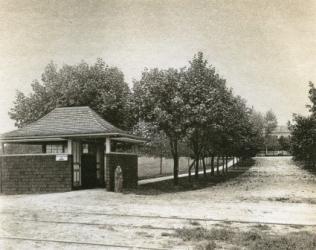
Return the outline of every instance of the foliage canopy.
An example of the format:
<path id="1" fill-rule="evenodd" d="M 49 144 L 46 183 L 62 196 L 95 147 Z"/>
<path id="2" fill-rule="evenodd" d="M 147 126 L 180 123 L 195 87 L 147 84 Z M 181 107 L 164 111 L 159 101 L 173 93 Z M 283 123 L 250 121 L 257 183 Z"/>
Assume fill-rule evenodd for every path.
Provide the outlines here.
<path id="1" fill-rule="evenodd" d="M 20 127 L 37 120 L 48 113 L 56 107 L 79 106 L 89 106 L 103 116 L 106 120 L 119 127 L 124 129 L 131 127 L 133 120 L 130 112 L 131 108 L 130 102 L 131 94 L 127 84 L 125 83 L 123 73 L 115 67 L 110 67 L 106 65 L 102 59 L 98 59 L 96 63 L 91 66 L 84 62 L 74 65 L 65 65 L 60 69 L 53 63 L 48 64 L 43 73 L 40 81 L 34 80 L 32 84 L 32 91 L 28 96 L 18 90 L 13 107 L 9 113 L 11 119 L 15 120 L 16 126 Z"/>

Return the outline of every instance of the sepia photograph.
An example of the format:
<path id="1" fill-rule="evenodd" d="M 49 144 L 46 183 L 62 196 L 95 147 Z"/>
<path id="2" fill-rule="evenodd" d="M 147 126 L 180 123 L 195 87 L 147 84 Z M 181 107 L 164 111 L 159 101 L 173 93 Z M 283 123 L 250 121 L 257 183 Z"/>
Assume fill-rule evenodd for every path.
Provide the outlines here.
<path id="1" fill-rule="evenodd" d="M 35 249 L 62 250 L 132 249 L 237 250 L 316 250 L 316 0 L 0 0 L 0 250 L 31 250 Z"/>

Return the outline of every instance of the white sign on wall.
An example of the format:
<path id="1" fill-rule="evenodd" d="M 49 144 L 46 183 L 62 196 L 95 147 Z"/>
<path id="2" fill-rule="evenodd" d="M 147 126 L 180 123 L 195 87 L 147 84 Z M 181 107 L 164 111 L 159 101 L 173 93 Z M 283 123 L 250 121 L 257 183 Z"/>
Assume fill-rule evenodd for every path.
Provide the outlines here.
<path id="1" fill-rule="evenodd" d="M 60 154 L 56 155 L 56 161 L 68 161 L 68 155 L 66 154 Z"/>

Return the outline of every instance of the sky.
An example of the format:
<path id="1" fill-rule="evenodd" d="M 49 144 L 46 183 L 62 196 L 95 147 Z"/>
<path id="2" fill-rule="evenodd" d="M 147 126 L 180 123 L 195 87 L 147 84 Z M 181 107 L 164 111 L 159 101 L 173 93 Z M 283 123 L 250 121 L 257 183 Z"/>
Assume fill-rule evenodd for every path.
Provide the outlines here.
<path id="1" fill-rule="evenodd" d="M 118 67 L 124 73 L 126 82 L 132 87 L 134 80 L 139 80 L 144 67 L 151 68 L 156 67 L 163 68 L 187 66 L 189 61 L 198 51 L 202 51 L 210 64 L 214 66 L 219 74 L 227 80 L 227 85 L 233 88 L 234 92 L 246 99 L 249 105 L 262 112 L 272 109 L 277 116 L 279 124 L 284 124 L 292 118 L 292 113 L 307 114 L 305 106 L 309 102 L 307 95 L 309 81 L 316 81 L 316 0 L 268 0 L 253 0 L 249 1 L 235 0 L 212 0 L 208 1 L 190 0 L 129 0 L 104 1 L 44 0 L 35 1 L 29 0 L 0 0 L 0 133 L 14 129 L 14 121 L 10 120 L 8 112 L 13 105 L 17 89 L 26 93 L 31 91 L 30 85 L 34 79 L 40 79 L 45 66 L 52 61 L 60 67 L 64 64 L 76 64 L 83 60 L 91 64 L 101 57 L 109 65 Z"/>

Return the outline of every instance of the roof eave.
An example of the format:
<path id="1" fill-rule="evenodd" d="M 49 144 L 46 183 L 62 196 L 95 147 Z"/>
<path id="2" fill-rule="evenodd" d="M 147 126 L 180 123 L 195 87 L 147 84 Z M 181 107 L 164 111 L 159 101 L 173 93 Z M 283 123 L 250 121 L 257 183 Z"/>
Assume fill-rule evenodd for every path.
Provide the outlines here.
<path id="1" fill-rule="evenodd" d="M 122 133 L 116 132 L 114 133 L 101 133 L 81 134 L 57 135 L 37 136 L 23 136 L 17 137 L 19 136 L 13 137 L 0 137 L 0 142 L 8 142 L 6 143 L 13 142 L 19 142 L 44 141 L 62 141 L 73 138 L 87 138 L 85 137 L 93 138 L 114 137 L 122 136 L 138 140 L 143 140 L 143 138 L 133 135 L 125 133 Z"/>
<path id="2" fill-rule="evenodd" d="M 17 143 L 34 142 L 54 142 L 67 141 L 67 139 L 63 138 L 17 138 L 19 139 L 15 138 L 5 139 L 1 138 L 0 141 L 2 143 Z"/>
<path id="3" fill-rule="evenodd" d="M 123 142 L 137 144 L 142 144 L 147 142 L 147 140 L 142 139 L 138 139 L 126 137 L 118 137 L 116 138 L 110 139 L 114 141 Z"/>

